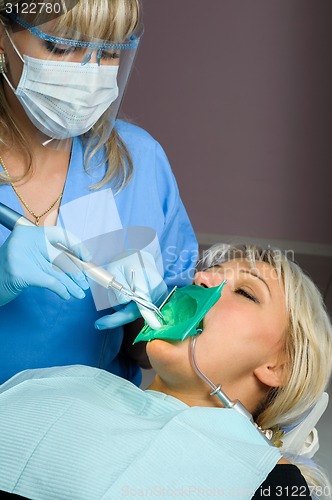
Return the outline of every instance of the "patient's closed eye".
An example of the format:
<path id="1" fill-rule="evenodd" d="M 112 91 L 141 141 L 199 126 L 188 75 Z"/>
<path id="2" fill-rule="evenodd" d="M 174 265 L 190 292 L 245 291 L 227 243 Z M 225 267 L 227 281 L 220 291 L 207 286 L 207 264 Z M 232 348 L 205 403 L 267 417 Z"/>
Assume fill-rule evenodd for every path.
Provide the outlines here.
<path id="1" fill-rule="evenodd" d="M 235 293 L 242 295 L 248 299 L 256 303 L 259 303 L 258 299 L 253 295 L 241 288 L 239 288 L 235 290 Z"/>

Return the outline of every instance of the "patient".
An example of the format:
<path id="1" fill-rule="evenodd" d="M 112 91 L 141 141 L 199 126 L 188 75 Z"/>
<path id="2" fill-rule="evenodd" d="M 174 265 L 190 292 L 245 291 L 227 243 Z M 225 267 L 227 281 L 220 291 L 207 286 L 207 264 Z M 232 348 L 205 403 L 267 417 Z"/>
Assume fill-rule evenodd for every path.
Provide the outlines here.
<path id="1" fill-rule="evenodd" d="M 147 344 L 147 354 L 157 375 L 148 390 L 143 391 L 127 381 L 95 368 L 79 366 L 51 368 L 21 372 L 0 387 L 0 489 L 28 498 L 45 500 L 52 499 L 119 499 L 127 497 L 166 498 L 178 497 L 203 498 L 209 497 L 242 499 L 270 497 L 330 498 L 330 484 L 322 472 L 309 458 L 301 458 L 302 446 L 287 446 L 287 434 L 283 437 L 283 429 L 295 426 L 295 432 L 308 422 L 302 445 L 310 430 L 310 420 L 330 377 L 332 354 L 332 329 L 318 290 L 300 268 L 277 250 L 261 250 L 253 246 L 229 247 L 220 244 L 205 252 L 195 279 L 196 286 L 213 287 L 227 279 L 220 299 L 207 313 L 195 344 L 195 358 L 200 371 L 216 385 L 222 384 L 222 389 L 231 400 L 239 400 L 253 416 L 255 421 L 272 439 L 274 446 L 250 420 L 233 409 L 224 408 L 209 386 L 194 370 L 190 354 L 191 337 L 178 341 L 153 340 Z"/>

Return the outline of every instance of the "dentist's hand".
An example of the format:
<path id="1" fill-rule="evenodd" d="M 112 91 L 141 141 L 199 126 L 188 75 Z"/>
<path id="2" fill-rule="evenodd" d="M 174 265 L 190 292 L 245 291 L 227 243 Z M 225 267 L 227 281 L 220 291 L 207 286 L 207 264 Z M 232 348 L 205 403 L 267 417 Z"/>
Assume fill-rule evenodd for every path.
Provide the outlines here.
<path id="1" fill-rule="evenodd" d="M 85 296 L 84 291 L 90 287 L 85 276 L 65 254 L 55 248 L 52 244 L 61 243 L 83 260 L 89 260 L 88 253 L 76 238 L 59 228 L 55 227 L 39 227 L 17 226 L 5 242 L 0 248 L 0 306 L 10 302 L 25 288 L 32 286 L 47 288 L 65 300 L 71 297 L 81 298 Z"/>
<path id="2" fill-rule="evenodd" d="M 160 305 L 167 295 L 167 287 L 162 277 L 157 269 L 155 261 L 152 255 L 147 252 L 142 251 L 128 256 L 111 263 L 106 269 L 115 276 L 115 279 L 127 288 L 135 287 L 135 292 L 156 305 Z M 112 290 L 110 293 L 115 293 L 119 304 L 128 304 L 124 307 L 111 315 L 104 316 L 95 322 L 95 327 L 100 330 L 114 328 L 131 322 L 141 316 L 153 327 L 151 323 L 156 321 L 154 313 L 139 305 L 137 305 L 124 295 L 117 293 Z"/>

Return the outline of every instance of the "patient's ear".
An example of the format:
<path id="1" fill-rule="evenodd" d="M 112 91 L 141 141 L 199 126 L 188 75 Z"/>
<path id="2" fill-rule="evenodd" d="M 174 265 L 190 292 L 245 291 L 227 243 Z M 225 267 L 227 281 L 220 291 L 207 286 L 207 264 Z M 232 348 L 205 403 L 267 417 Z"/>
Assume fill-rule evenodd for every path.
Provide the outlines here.
<path id="1" fill-rule="evenodd" d="M 263 384 L 269 387 L 280 387 L 285 384 L 286 372 L 286 363 L 279 363 L 271 364 L 267 363 L 260 366 L 254 370 L 254 374 L 259 381 Z"/>

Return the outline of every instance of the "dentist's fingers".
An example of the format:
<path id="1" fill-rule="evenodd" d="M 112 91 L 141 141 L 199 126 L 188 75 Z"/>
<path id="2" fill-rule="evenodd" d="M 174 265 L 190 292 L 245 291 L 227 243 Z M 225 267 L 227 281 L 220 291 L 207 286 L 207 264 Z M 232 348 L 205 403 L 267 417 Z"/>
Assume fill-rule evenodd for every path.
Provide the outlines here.
<path id="1" fill-rule="evenodd" d="M 46 238 L 51 245 L 47 245 L 47 250 L 51 258 L 49 260 L 54 260 L 57 256 L 61 254 L 61 250 L 54 247 L 54 245 L 60 244 L 67 248 L 75 255 L 83 261 L 87 261 L 91 260 L 91 256 L 88 250 L 81 240 L 69 232 L 65 231 L 61 228 L 56 227 L 44 228 Z"/>
<path id="2" fill-rule="evenodd" d="M 33 286 L 45 288 L 55 293 L 60 297 L 66 300 L 72 297 L 80 299 L 84 298 L 85 294 L 81 286 L 80 286 L 61 270 L 56 268 L 54 265 L 43 259 L 39 266 L 35 266 L 33 274 L 30 279 L 30 286 Z M 86 286 L 85 283 L 85 277 L 82 285 Z"/>
<path id="3" fill-rule="evenodd" d="M 124 307 L 120 310 L 110 315 L 104 316 L 95 322 L 95 328 L 99 330 L 110 329 L 115 328 L 120 326 L 131 322 L 140 317 L 140 312 L 135 302 L 130 302 Z"/>

